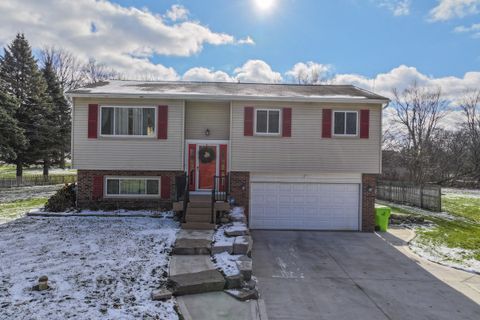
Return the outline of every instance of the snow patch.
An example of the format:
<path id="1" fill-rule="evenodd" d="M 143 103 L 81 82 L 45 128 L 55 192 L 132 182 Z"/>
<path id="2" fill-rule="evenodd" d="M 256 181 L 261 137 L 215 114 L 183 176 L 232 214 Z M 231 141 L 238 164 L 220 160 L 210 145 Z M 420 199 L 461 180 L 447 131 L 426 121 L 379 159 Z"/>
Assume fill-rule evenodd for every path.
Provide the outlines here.
<path id="1" fill-rule="evenodd" d="M 22 318 L 35 319 L 69 318 L 82 319 L 126 319 L 139 318 L 175 320 L 179 318 L 174 310 L 175 302 L 173 298 L 167 301 L 152 301 L 150 297 L 151 291 L 165 286 L 170 253 L 179 227 L 178 223 L 171 219 L 127 218 L 71 217 L 67 219 L 50 218 L 24 217 L 0 226 L 0 302 L 2 316 L 6 319 Z M 32 287 L 43 274 L 48 276 L 51 289 L 41 292 L 31 291 Z"/>
<path id="2" fill-rule="evenodd" d="M 236 261 L 243 255 L 231 255 L 226 252 L 221 252 L 223 253 L 215 254 L 214 257 L 214 262 L 215 266 L 219 269 L 227 276 L 229 276 L 238 275 L 240 272 L 236 264 Z"/>
<path id="3" fill-rule="evenodd" d="M 479 274 L 480 274 L 480 261 L 473 258 L 473 251 L 460 248 L 451 248 L 441 245 L 429 242 L 427 243 L 417 239 L 412 240 L 409 245 L 409 246 L 412 251 L 418 255 L 430 261 L 458 269 Z"/>

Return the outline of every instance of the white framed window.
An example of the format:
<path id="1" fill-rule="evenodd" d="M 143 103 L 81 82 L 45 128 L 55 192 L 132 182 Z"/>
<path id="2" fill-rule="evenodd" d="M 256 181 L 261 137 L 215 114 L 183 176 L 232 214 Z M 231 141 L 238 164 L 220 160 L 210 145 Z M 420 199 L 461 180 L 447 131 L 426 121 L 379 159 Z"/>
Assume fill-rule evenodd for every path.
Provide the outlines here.
<path id="1" fill-rule="evenodd" d="M 157 117 L 157 108 L 153 107 L 143 107 L 105 106 L 101 106 L 100 115 L 100 130 L 101 136 L 136 137 L 153 137 L 156 135 Z"/>
<path id="2" fill-rule="evenodd" d="M 255 109 L 255 134 L 260 135 L 280 135 L 281 114 L 280 109 Z"/>
<path id="3" fill-rule="evenodd" d="M 160 197 L 160 181 L 161 177 L 139 177 L 135 176 L 127 177 L 107 176 L 105 178 L 104 185 L 105 195 L 108 197 Z"/>
<path id="4" fill-rule="evenodd" d="M 334 111 L 333 116 L 333 134 L 336 136 L 358 136 L 358 111 Z"/>

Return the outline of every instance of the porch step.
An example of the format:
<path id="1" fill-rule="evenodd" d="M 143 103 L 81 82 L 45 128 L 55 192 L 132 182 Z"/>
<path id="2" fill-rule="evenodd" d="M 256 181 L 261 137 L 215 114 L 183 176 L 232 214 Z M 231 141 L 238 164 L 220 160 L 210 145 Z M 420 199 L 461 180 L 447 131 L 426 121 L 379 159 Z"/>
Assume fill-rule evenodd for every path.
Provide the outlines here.
<path id="1" fill-rule="evenodd" d="M 189 199 L 192 202 L 211 202 L 211 195 L 194 195 L 190 194 Z"/>
<path id="2" fill-rule="evenodd" d="M 222 274 L 217 270 L 208 270 L 204 271 L 193 273 L 182 274 L 170 276 L 169 283 L 172 288 L 175 295 L 182 295 L 204 293 L 204 292 L 221 291 L 225 288 L 225 280 Z"/>
<path id="3" fill-rule="evenodd" d="M 190 211 L 186 217 L 186 220 L 189 222 L 202 222 L 209 223 L 211 220 L 211 215 L 209 214 L 191 214 Z"/>
<path id="4" fill-rule="evenodd" d="M 186 223 L 182 223 L 182 228 L 185 229 L 190 229 L 209 230 L 214 230 L 216 227 L 216 225 L 214 224 L 203 222 L 188 222 Z"/>
<path id="5" fill-rule="evenodd" d="M 190 207 L 188 208 L 187 209 L 187 217 L 191 214 L 198 214 L 211 215 L 211 207 Z"/>
<path id="6" fill-rule="evenodd" d="M 211 252 L 211 240 L 203 239 L 177 238 L 172 251 L 173 255 L 209 255 Z"/>
<path id="7" fill-rule="evenodd" d="M 211 201 L 205 202 L 207 201 L 193 201 L 189 200 L 191 201 L 188 204 L 188 208 L 211 208 L 212 205 Z"/>

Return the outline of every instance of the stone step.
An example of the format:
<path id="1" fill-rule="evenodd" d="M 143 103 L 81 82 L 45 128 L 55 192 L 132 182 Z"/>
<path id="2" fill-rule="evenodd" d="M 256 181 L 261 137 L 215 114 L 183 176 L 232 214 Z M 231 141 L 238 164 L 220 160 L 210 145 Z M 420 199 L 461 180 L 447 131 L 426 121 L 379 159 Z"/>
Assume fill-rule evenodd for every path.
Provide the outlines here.
<path id="1" fill-rule="evenodd" d="M 210 223 L 211 219 L 211 215 L 209 213 L 208 215 L 204 214 L 192 214 L 188 213 L 186 217 L 186 221 L 191 222 L 201 222 Z"/>
<path id="2" fill-rule="evenodd" d="M 225 286 L 225 280 L 222 274 L 217 270 L 209 270 L 193 273 L 182 274 L 171 276 L 169 278 L 169 284 L 174 294 L 179 296 L 181 295 L 194 294 L 217 291 L 222 291 Z"/>
<path id="3" fill-rule="evenodd" d="M 192 201 L 188 203 L 187 208 L 211 208 L 212 203 L 210 202 L 212 201 L 204 202 L 198 202 Z"/>
<path id="4" fill-rule="evenodd" d="M 217 270 L 211 259 L 210 255 L 172 255 L 170 260 L 169 269 L 169 276 L 173 276 L 178 275 L 189 273 L 194 273 L 211 270 Z"/>
<path id="5" fill-rule="evenodd" d="M 208 195 L 191 195 L 189 196 L 189 200 L 192 202 L 211 202 L 211 196 L 210 194 Z"/>
<path id="6" fill-rule="evenodd" d="M 197 239 L 177 238 L 174 245 L 172 252 L 175 255 L 209 255 L 211 252 L 211 240 L 201 239 Z"/>
<path id="7" fill-rule="evenodd" d="M 212 211 L 211 212 L 211 207 L 190 207 L 188 208 L 187 209 L 187 215 L 190 214 L 200 214 L 211 215 Z"/>
<path id="8" fill-rule="evenodd" d="M 188 222 L 186 223 L 182 223 L 182 228 L 185 229 L 190 229 L 209 230 L 214 230 L 216 227 L 216 225 L 214 224 L 203 222 Z"/>

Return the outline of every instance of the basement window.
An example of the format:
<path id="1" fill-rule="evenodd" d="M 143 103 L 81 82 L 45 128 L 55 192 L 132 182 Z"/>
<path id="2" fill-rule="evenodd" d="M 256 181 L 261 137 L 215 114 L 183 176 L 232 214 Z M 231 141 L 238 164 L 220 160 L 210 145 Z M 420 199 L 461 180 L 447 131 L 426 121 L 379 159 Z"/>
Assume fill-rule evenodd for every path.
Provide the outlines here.
<path id="1" fill-rule="evenodd" d="M 105 182 L 106 195 L 113 197 L 160 197 L 160 177 L 106 177 Z"/>

